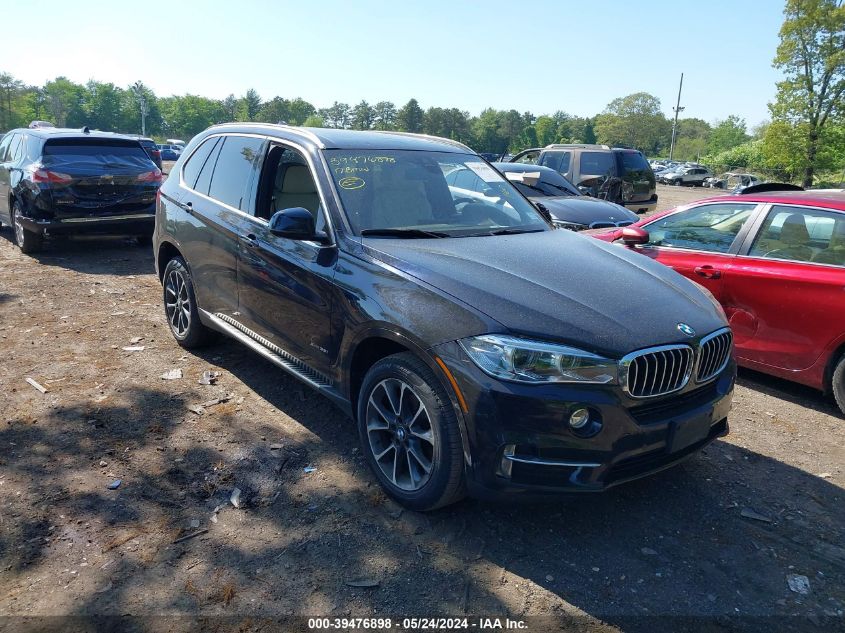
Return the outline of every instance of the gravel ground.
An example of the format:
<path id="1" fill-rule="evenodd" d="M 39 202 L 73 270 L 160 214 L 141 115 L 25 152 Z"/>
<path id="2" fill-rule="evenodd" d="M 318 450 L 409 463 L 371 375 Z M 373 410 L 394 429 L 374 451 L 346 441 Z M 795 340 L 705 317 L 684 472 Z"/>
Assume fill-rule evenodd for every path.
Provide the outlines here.
<path id="1" fill-rule="evenodd" d="M 845 422 L 830 401 L 811 389 L 741 371 L 730 422 L 731 434 L 682 466 L 601 495 L 562 499 L 535 505 L 505 505 L 471 500 L 427 515 L 404 512 L 383 495 L 359 453 L 353 425 L 333 405 L 242 347 L 225 341 L 196 355 L 178 348 L 167 329 L 150 251 L 127 240 L 56 243 L 34 257 L 20 254 L 6 229 L 0 235 L 0 416 L 0 616 L 129 615 L 235 616 L 238 631 L 252 631 L 257 618 L 301 614 L 332 617 L 464 615 L 529 618 L 529 631 L 842 630 L 845 595 Z M 0 631 L 45 630 L 45 622 L 0 617 Z M 661 208 L 693 196 L 712 192 L 660 187 Z M 198 384 L 205 371 L 220 372 L 214 385 Z M 181 370 L 181 378 L 162 379 L 170 370 Z M 47 389 L 43 394 L 25 380 L 29 377 Z M 220 619 L 204 630 L 224 630 Z M 237 487 L 239 508 L 229 501 Z"/>

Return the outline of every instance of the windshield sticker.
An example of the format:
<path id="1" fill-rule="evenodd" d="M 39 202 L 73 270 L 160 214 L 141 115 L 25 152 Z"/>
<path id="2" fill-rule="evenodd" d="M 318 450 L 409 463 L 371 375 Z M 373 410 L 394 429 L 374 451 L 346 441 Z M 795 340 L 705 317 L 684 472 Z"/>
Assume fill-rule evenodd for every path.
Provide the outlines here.
<path id="1" fill-rule="evenodd" d="M 469 162 L 465 165 L 477 174 L 480 178 L 486 182 L 501 182 L 501 176 L 491 167 L 488 164 L 480 162 Z"/>
<path id="2" fill-rule="evenodd" d="M 395 164 L 397 160 L 393 157 L 383 156 L 371 156 L 362 155 L 358 156 L 334 157 L 330 157 L 330 164 L 334 167 L 357 166 L 363 166 L 368 163 L 391 164 Z"/>
<path id="3" fill-rule="evenodd" d="M 370 172 L 369 167 L 364 166 L 364 167 L 345 166 L 343 167 L 338 167 L 334 168 L 334 173 L 338 175 L 348 174 L 352 174 L 366 172 Z"/>
<path id="4" fill-rule="evenodd" d="M 350 176 L 339 179 L 339 186 L 343 188 L 343 189 L 352 190 L 363 188 L 366 184 L 364 180 L 358 177 L 353 176 Z"/>

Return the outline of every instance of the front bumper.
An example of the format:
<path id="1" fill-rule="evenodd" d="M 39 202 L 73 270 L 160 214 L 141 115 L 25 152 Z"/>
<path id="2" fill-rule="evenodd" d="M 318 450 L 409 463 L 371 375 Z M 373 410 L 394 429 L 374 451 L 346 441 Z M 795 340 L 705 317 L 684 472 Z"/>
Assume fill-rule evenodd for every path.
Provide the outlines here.
<path id="1" fill-rule="evenodd" d="M 643 477 L 676 464 L 728 432 L 728 416 L 737 368 L 733 361 L 713 380 L 702 385 L 689 385 L 679 393 L 651 399 L 632 400 L 615 387 L 592 385 L 527 385 L 498 381 L 481 372 L 455 343 L 448 343 L 433 350 L 446 362 L 456 379 L 470 410 L 464 417 L 471 464 L 467 467 L 470 490 L 476 494 L 511 493 L 598 492 L 627 481 Z M 574 410 L 583 407 L 591 409 L 601 421 L 601 430 L 591 437 L 580 436 L 568 427 L 568 418 Z"/>

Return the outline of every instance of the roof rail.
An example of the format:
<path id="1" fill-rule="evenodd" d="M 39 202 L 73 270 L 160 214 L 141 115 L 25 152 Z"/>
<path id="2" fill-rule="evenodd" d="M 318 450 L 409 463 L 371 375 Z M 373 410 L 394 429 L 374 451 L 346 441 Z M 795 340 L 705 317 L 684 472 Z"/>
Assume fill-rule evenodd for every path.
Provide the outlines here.
<path id="1" fill-rule="evenodd" d="M 476 152 L 461 142 L 446 138 L 432 135 L 416 133 L 395 131 L 377 131 L 379 132 L 394 135 L 419 138 L 424 138 L 441 142 L 466 150 L 472 153 L 476 153 Z"/>
<path id="2" fill-rule="evenodd" d="M 605 144 L 550 144 L 543 149 L 576 149 L 574 148 L 583 149 L 606 149 L 608 150 L 612 148 Z"/>
<path id="3" fill-rule="evenodd" d="M 259 122 L 223 122 L 212 127 L 222 127 L 226 126 L 239 127 L 274 128 L 283 128 L 302 137 L 306 138 L 314 143 L 321 149 L 325 149 L 325 145 L 321 139 L 314 133 L 299 126 L 295 126 L 287 124 L 278 124 Z"/>

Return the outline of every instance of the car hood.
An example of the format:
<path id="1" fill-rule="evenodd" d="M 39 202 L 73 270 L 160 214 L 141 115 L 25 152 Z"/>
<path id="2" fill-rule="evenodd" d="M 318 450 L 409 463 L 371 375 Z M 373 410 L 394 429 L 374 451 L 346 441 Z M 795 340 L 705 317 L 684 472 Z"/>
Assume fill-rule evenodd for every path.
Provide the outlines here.
<path id="1" fill-rule="evenodd" d="M 618 358 L 631 351 L 657 345 L 692 340 L 678 330 L 678 323 L 686 323 L 695 329 L 697 338 L 726 325 L 721 312 L 699 287 L 671 269 L 627 249 L 564 230 L 503 236 L 427 239 L 363 238 L 364 251 L 372 256 L 447 293 L 498 322 L 508 331 L 529 337 L 566 343 L 595 352 Z"/>
<path id="2" fill-rule="evenodd" d="M 621 206 L 611 202 L 588 196 L 562 196 L 558 197 L 547 197 L 533 198 L 537 202 L 543 204 L 550 212 L 554 218 L 564 221 L 588 225 L 594 222 L 619 222 L 624 221 L 635 222 L 639 219 L 638 215 Z"/>

